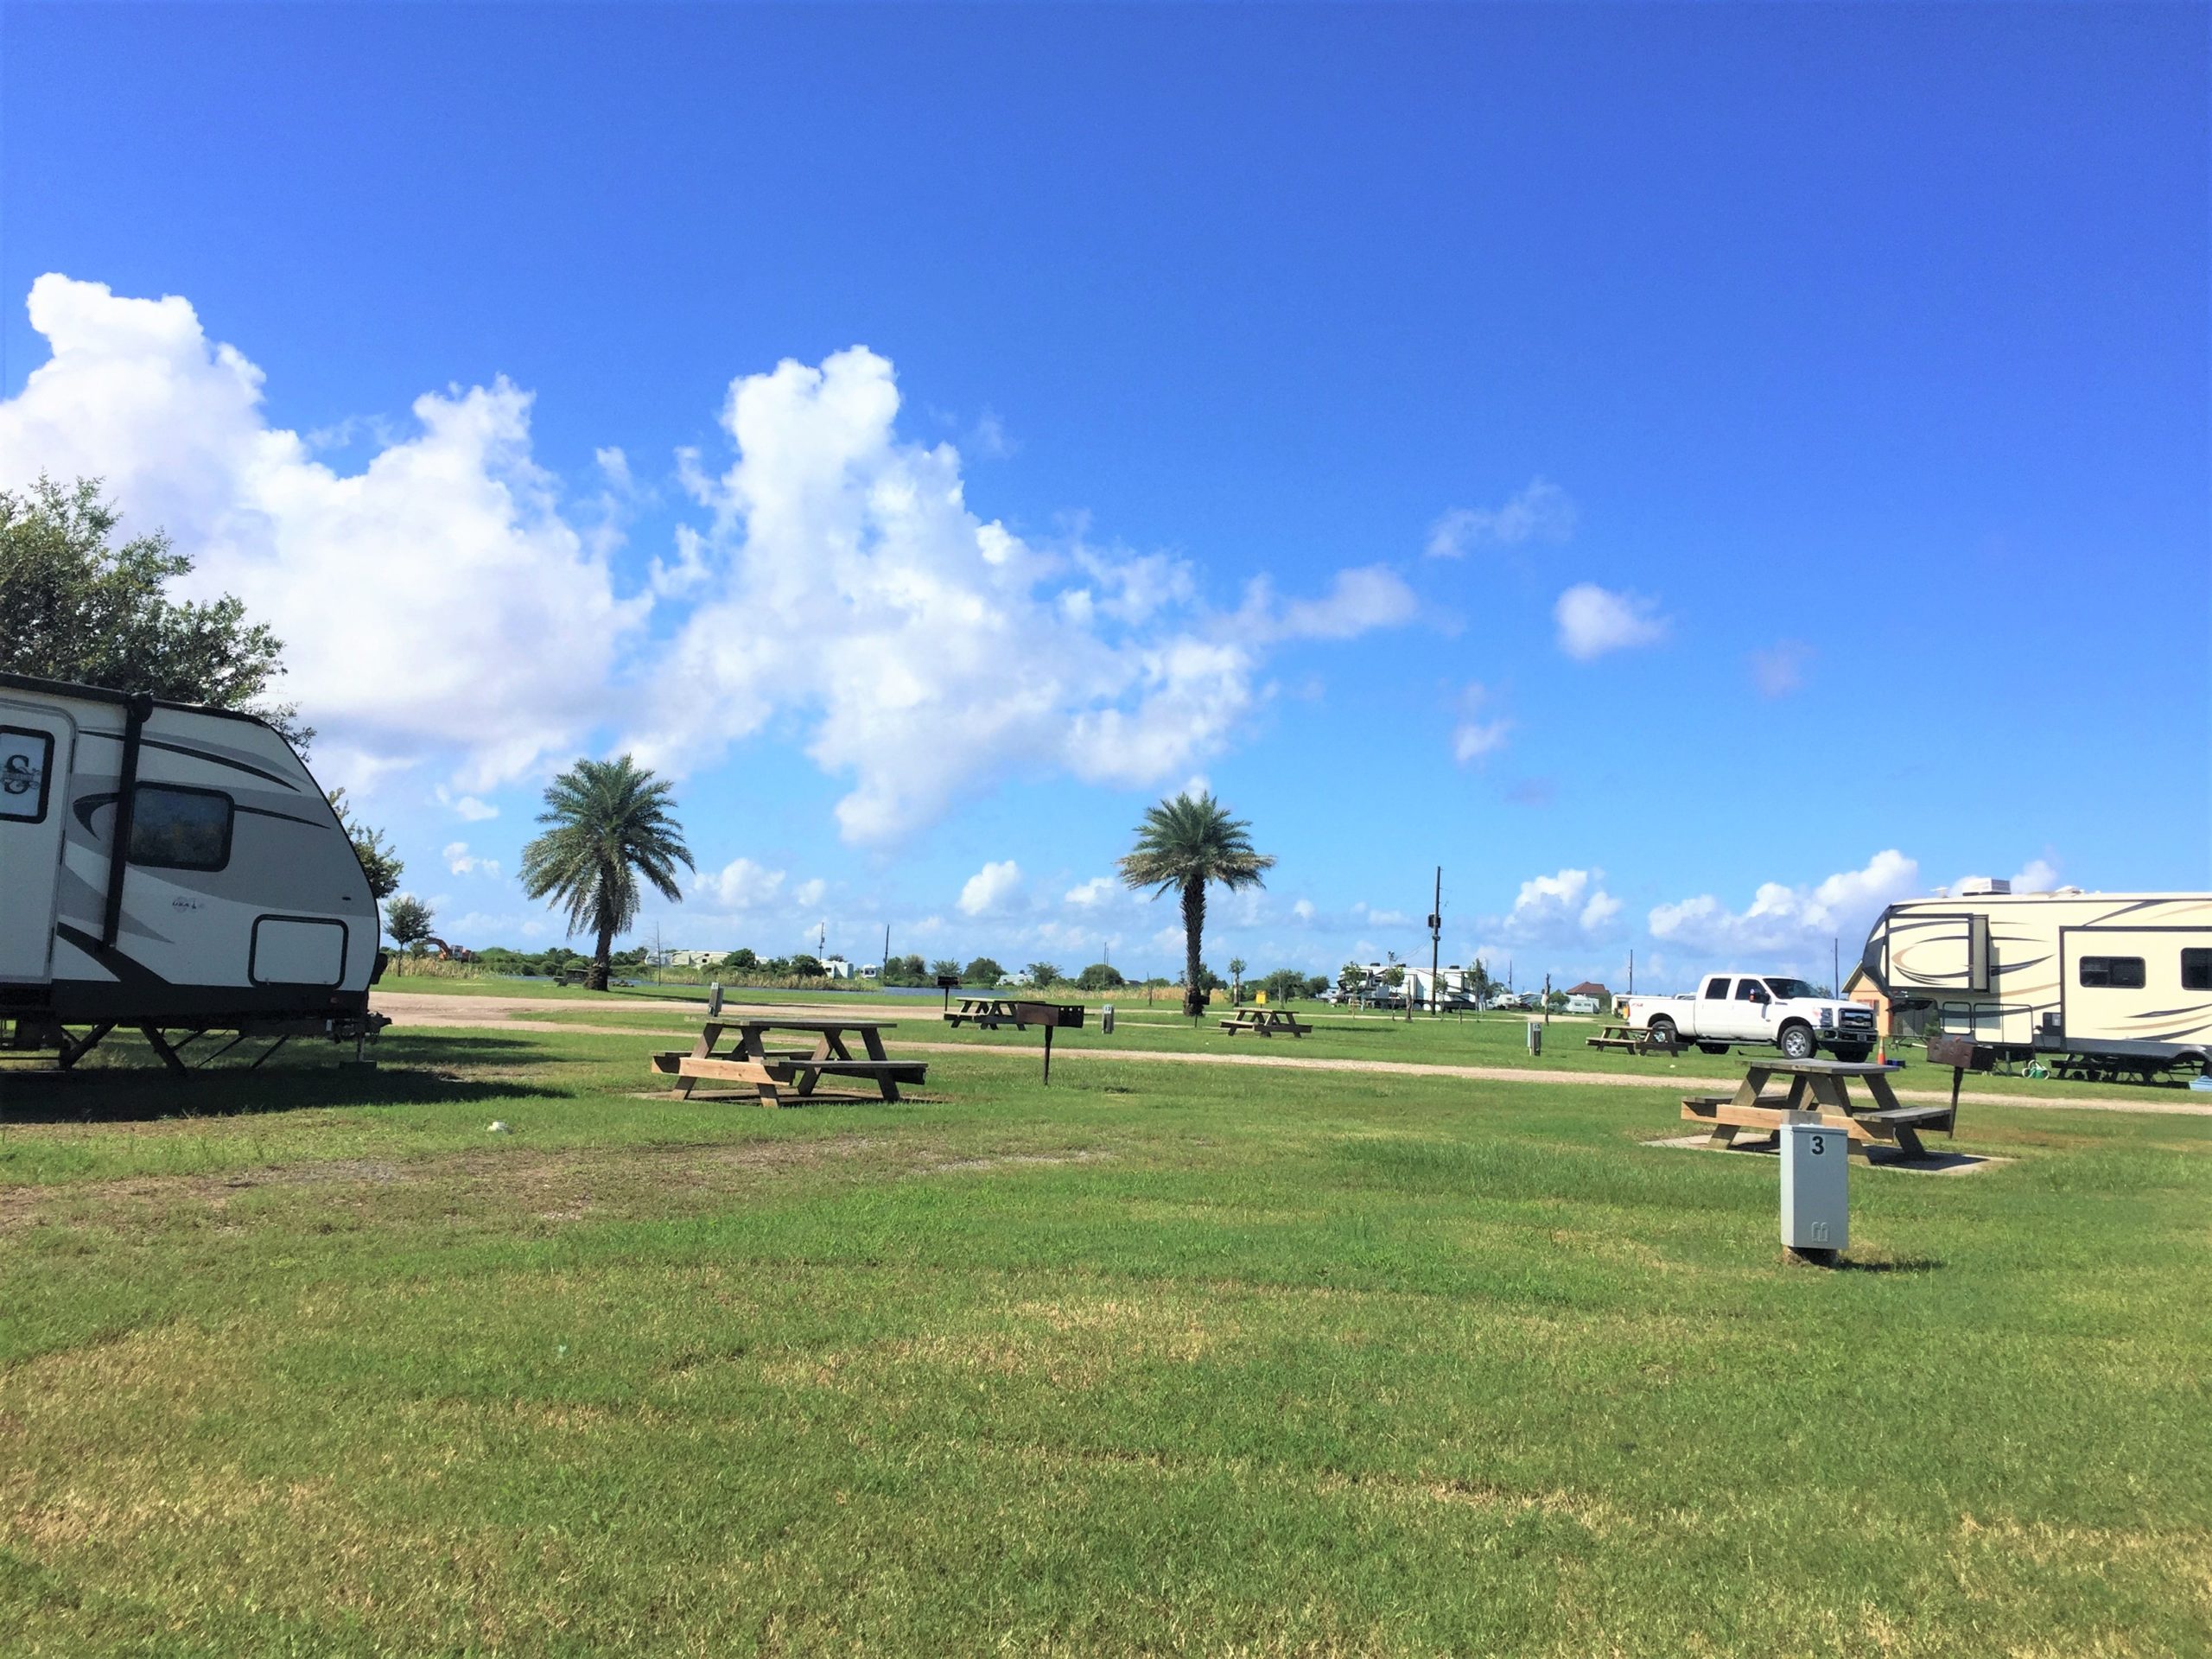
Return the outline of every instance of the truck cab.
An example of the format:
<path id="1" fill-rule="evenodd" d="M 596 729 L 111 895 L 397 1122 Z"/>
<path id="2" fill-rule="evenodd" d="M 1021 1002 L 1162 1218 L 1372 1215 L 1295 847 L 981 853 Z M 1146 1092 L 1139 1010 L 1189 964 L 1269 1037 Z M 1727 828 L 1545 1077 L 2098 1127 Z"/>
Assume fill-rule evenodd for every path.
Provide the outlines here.
<path id="1" fill-rule="evenodd" d="M 1789 976 L 1751 974 L 1732 971 L 1705 976 L 1695 992 L 1669 998 L 1630 998 L 1624 1014 L 1630 1027 L 1668 1030 L 1679 1040 L 1695 1041 L 1705 1052 L 1719 1053 L 1738 1044 L 1777 1047 L 1791 1058 L 1811 1058 L 1823 1048 L 1840 1059 L 1865 1059 L 1876 1039 L 1872 1009 L 1821 994 L 1809 983 Z"/>

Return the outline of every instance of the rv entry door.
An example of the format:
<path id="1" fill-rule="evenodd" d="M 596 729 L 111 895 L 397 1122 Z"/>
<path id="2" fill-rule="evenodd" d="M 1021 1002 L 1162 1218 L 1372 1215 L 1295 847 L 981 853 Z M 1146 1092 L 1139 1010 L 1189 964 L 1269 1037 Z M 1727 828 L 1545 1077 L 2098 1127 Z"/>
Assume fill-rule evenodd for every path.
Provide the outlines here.
<path id="1" fill-rule="evenodd" d="M 60 709 L 0 699 L 0 982 L 41 983 L 49 982 L 56 891 L 74 734 L 73 723 Z"/>

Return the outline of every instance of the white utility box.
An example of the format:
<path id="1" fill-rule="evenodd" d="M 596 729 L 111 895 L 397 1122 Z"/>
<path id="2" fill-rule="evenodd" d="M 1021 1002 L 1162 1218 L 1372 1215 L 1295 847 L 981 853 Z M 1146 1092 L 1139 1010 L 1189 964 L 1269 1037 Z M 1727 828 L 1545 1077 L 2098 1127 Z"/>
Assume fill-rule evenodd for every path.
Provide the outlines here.
<path id="1" fill-rule="evenodd" d="M 1782 1243 L 1796 1251 L 1839 1251 L 1847 1246 L 1847 1202 L 1848 1136 L 1845 1132 L 1811 1119 L 1785 1122 L 1781 1130 L 1780 1218 Z"/>
<path id="2" fill-rule="evenodd" d="M 1542 1048 L 1543 1026 L 1540 1021 L 1531 1020 L 1527 1024 L 1527 1050 L 1531 1056 L 1541 1056 Z"/>

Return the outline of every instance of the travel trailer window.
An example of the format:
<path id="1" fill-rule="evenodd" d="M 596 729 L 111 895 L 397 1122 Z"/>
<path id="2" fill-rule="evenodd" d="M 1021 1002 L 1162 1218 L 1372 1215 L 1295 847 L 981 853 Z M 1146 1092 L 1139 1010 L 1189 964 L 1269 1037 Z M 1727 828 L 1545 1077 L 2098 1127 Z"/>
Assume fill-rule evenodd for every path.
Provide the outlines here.
<path id="1" fill-rule="evenodd" d="M 53 746 L 51 734 L 0 725 L 0 818 L 29 822 L 41 821 L 47 810 Z"/>
<path id="2" fill-rule="evenodd" d="M 2212 990 L 2212 949 L 2184 949 L 2181 953 L 2181 977 L 2183 988 L 2190 990 Z"/>
<path id="3" fill-rule="evenodd" d="M 2080 958 L 2078 981 L 2083 988 L 2143 988 L 2146 983 L 2144 958 L 2133 957 L 2085 957 Z"/>
<path id="4" fill-rule="evenodd" d="M 131 824 L 130 858 L 132 863 L 147 867 L 209 871 L 223 869 L 229 859 L 234 806 L 231 797 L 220 791 L 161 785 L 142 785 L 137 791 Z"/>

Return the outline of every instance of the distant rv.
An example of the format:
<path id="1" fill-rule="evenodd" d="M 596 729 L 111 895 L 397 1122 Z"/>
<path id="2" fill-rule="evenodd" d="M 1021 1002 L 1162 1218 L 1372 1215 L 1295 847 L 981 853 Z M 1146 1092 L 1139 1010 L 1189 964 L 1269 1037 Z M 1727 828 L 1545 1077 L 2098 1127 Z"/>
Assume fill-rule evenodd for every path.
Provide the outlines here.
<path id="1" fill-rule="evenodd" d="M 1861 960 L 1863 974 L 1898 1013 L 1921 1007 L 1934 1013 L 1942 1029 L 1971 1034 L 2013 1058 L 2040 1053 L 2076 1056 L 2142 1071 L 2204 1064 L 2212 1049 L 2212 893 L 2011 893 L 1993 882 L 1991 889 L 1891 906 L 1873 925 Z"/>
<path id="2" fill-rule="evenodd" d="M 51 1050 L 66 1069 L 117 1027 L 137 1029 L 173 1070 L 183 1043 L 217 1030 L 280 1042 L 309 1035 L 356 1042 L 386 1022 L 368 1008 L 369 986 L 383 968 L 378 908 L 350 839 L 316 781 L 282 734 L 252 715 L 0 672 L 0 1045 L 20 1055 Z"/>

